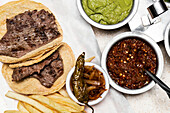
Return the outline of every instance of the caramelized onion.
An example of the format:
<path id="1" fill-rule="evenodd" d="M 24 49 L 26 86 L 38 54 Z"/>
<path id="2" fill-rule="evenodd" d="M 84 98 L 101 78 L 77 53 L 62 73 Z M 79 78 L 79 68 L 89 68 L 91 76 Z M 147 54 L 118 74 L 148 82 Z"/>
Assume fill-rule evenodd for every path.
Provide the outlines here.
<path id="1" fill-rule="evenodd" d="M 84 79 L 85 83 L 92 85 L 95 85 L 99 86 L 100 85 L 100 81 L 90 80 Z"/>
<path id="2" fill-rule="evenodd" d="M 89 74 L 85 73 L 84 74 L 84 78 L 89 78 L 91 76 Z"/>
<path id="3" fill-rule="evenodd" d="M 89 86 L 87 89 L 88 93 L 89 92 L 92 90 L 96 89 L 98 87 L 94 86 Z"/>
<path id="4" fill-rule="evenodd" d="M 105 85 L 105 80 L 103 74 L 103 73 L 98 70 L 93 66 L 85 66 L 84 71 L 84 81 L 87 85 L 87 90 L 89 99 L 92 100 L 98 99 L 103 93 L 105 90 L 106 92 Z"/>

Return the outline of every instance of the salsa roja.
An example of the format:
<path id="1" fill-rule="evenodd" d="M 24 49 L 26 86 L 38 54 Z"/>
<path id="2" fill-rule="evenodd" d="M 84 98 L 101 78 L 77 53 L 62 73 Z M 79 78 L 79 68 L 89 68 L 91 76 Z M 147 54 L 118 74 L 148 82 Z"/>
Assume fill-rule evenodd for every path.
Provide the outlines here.
<path id="1" fill-rule="evenodd" d="M 157 64 L 157 57 L 154 50 L 149 44 L 144 41 L 139 39 L 129 38 L 120 41 L 113 45 L 109 51 L 108 55 L 107 56 L 107 63 L 106 61 L 108 72 L 111 78 L 119 85 L 125 88 L 132 89 L 137 89 L 141 88 L 145 86 L 151 82 L 151 78 L 145 73 L 144 69 L 146 69 L 151 72 L 151 73 L 156 74 Z"/>

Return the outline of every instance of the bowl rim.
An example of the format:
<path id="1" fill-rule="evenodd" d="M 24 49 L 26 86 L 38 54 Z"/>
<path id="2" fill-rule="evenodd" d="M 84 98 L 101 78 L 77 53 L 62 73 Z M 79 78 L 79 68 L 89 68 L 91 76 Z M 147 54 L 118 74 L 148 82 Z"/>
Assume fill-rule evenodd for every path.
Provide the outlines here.
<path id="1" fill-rule="evenodd" d="M 138 94 L 143 93 L 149 90 L 153 87 L 154 87 L 155 83 L 153 80 L 147 85 L 139 89 L 127 89 L 120 86 L 113 81 L 109 75 L 107 69 L 106 65 L 106 61 L 107 55 L 109 51 L 112 46 L 112 45 L 121 40 L 124 39 L 131 37 L 131 38 L 133 37 L 144 40 L 151 45 L 153 49 L 154 49 L 158 59 L 158 66 L 156 74 L 157 77 L 160 78 L 163 71 L 164 63 L 163 55 L 161 50 L 160 48 L 155 41 L 148 36 L 144 34 L 136 32 L 126 32 L 121 34 L 120 34 L 116 36 L 110 41 L 109 42 L 106 46 L 102 54 L 102 58 L 101 65 L 103 69 L 104 69 L 108 76 L 110 84 L 112 87 L 121 92 L 127 94 Z"/>
<path id="2" fill-rule="evenodd" d="M 168 42 L 170 42 L 169 38 L 170 34 L 170 23 L 169 23 L 166 28 L 165 30 L 165 34 L 164 39 L 165 47 L 166 51 L 170 58 L 170 43 Z"/>
<path id="3" fill-rule="evenodd" d="M 77 6 L 80 13 L 85 20 L 90 24 L 98 28 L 107 30 L 116 29 L 121 27 L 128 23 L 134 16 L 136 13 L 138 8 L 139 0 L 133 0 L 133 6 L 129 15 L 122 21 L 116 24 L 110 25 L 104 25 L 96 22 L 89 18 L 85 12 L 82 6 L 82 2 L 81 1 L 83 0 L 77 0 Z"/>
<path id="4" fill-rule="evenodd" d="M 103 98 L 97 98 L 99 99 L 89 101 L 88 103 L 89 105 L 93 105 L 97 104 L 103 100 L 106 96 L 108 93 L 110 87 L 109 82 L 109 81 L 108 77 L 106 73 L 103 69 L 101 69 L 103 68 L 98 65 L 94 63 L 89 62 L 85 62 L 85 66 L 93 66 L 93 64 L 95 68 L 102 72 L 105 80 L 105 87 L 107 90 L 100 96 Z M 70 83 L 71 78 L 73 73 L 75 69 L 75 65 L 70 71 L 67 76 L 66 81 L 66 90 L 71 99 L 75 101 L 76 102 L 81 105 L 85 105 L 85 104 L 78 101 L 77 98 L 76 98 L 71 90 Z"/>

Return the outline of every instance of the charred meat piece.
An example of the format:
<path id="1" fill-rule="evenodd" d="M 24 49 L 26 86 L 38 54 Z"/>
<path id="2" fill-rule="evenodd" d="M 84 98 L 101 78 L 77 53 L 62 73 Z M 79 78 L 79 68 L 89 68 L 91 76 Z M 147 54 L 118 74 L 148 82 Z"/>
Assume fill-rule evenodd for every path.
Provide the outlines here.
<path id="1" fill-rule="evenodd" d="M 60 32 L 58 31 L 58 27 L 54 20 L 56 20 L 53 14 L 48 12 L 43 9 L 39 11 L 35 10 L 31 11 L 27 11 L 23 13 L 19 14 L 12 18 L 6 20 L 7 30 L 6 34 L 4 35 L 0 41 L 0 55 L 3 55 L 12 57 L 16 57 L 18 58 L 33 50 L 50 42 L 60 36 Z"/>
<path id="2" fill-rule="evenodd" d="M 41 83 L 43 86 L 50 88 L 56 80 L 57 79 L 63 74 L 63 65 L 61 61 L 59 60 L 55 60 L 51 62 L 50 65 L 46 66 L 41 72 L 40 74 L 33 74 L 32 78 L 33 77 L 34 77 L 38 79 Z"/>
<path id="3" fill-rule="evenodd" d="M 18 82 L 24 80 L 24 79 L 29 77 L 33 77 L 39 80 L 42 85 L 48 88 L 50 88 L 53 84 L 63 73 L 63 61 L 58 52 L 57 50 L 56 52 L 52 54 L 52 55 L 40 62 L 36 64 L 30 65 L 32 66 L 19 67 L 14 69 L 12 77 L 14 82 L 15 81 Z"/>

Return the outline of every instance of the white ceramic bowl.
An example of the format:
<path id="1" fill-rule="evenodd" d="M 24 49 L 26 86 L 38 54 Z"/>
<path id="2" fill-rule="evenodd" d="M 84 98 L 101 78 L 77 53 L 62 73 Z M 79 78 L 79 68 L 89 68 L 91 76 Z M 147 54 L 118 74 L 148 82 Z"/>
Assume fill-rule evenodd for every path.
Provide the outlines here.
<path id="1" fill-rule="evenodd" d="M 136 12 L 138 8 L 139 0 L 133 0 L 133 6 L 129 15 L 127 16 L 129 17 L 127 17 L 122 21 L 116 24 L 110 25 L 104 25 L 96 22 L 89 18 L 85 12 L 82 5 L 82 1 L 81 3 L 82 0 L 77 0 L 77 6 L 80 13 L 85 20 L 92 25 L 98 28 L 108 30 L 119 28 L 126 24 L 132 19 Z"/>
<path id="2" fill-rule="evenodd" d="M 85 62 L 85 66 L 93 66 L 93 64 L 95 68 L 102 72 L 105 80 L 105 87 L 107 90 L 100 96 L 102 97 L 95 100 L 91 100 L 87 103 L 90 105 L 94 105 L 100 102 L 104 99 L 108 92 L 109 88 L 109 82 L 108 77 L 104 70 L 99 66 L 96 64 L 89 62 Z M 67 92 L 72 99 L 76 102 L 81 105 L 85 105 L 83 103 L 79 102 L 75 96 L 74 95 L 71 89 L 70 83 L 71 79 L 72 76 L 75 69 L 75 67 L 73 67 L 70 71 L 67 76 L 66 83 L 66 88 Z"/>
<path id="3" fill-rule="evenodd" d="M 159 79 L 160 78 L 163 71 L 164 62 L 162 53 L 159 46 L 158 46 L 156 42 L 149 37 L 145 35 L 140 33 L 127 32 L 120 34 L 115 37 L 110 41 L 109 42 L 105 48 L 102 54 L 102 59 L 101 64 L 103 68 L 106 72 L 109 78 L 109 81 L 112 87 L 119 91 L 123 93 L 130 94 L 139 94 L 147 91 L 152 88 L 155 84 L 154 81 L 152 81 L 147 85 L 139 89 L 127 89 L 120 86 L 113 81 L 115 80 L 112 80 L 108 73 L 106 64 L 106 60 L 108 53 L 112 46 L 113 45 L 119 41 L 125 39 L 130 38 L 141 39 L 147 42 L 151 45 L 153 49 L 154 49 L 157 56 L 158 61 L 158 65 L 156 75 Z"/>
<path id="4" fill-rule="evenodd" d="M 170 58 L 170 22 L 167 26 L 165 31 L 164 42 L 166 50 Z"/>

